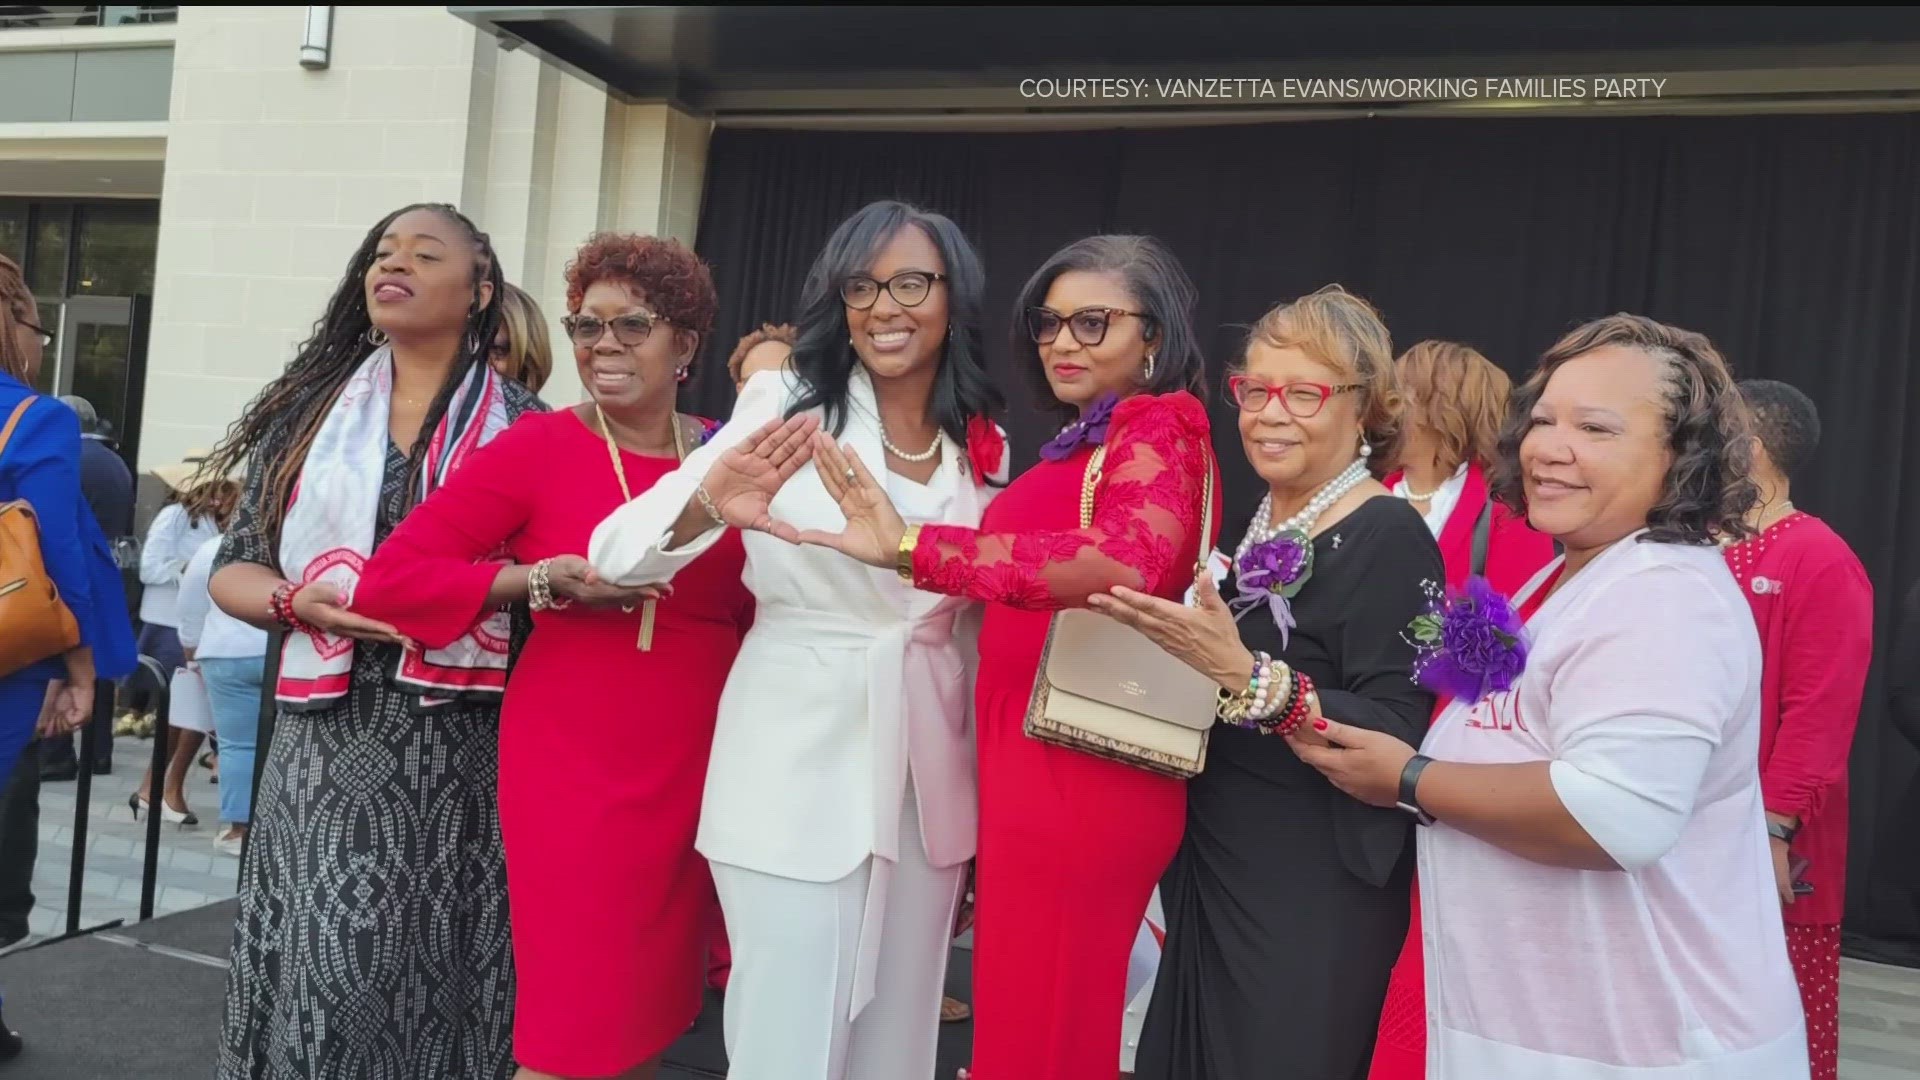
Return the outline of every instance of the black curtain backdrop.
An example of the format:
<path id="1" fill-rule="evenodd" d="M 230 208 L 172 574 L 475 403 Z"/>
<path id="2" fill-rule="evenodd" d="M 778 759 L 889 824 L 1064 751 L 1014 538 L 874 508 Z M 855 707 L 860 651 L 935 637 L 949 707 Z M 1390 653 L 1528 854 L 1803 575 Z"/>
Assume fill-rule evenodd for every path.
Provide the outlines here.
<path id="1" fill-rule="evenodd" d="M 1046 255 L 1072 239 L 1099 232 L 1148 232 L 1170 243 L 1200 287 L 1199 322 L 1216 390 L 1212 413 L 1228 485 L 1228 535 L 1242 531 L 1259 491 L 1239 449 L 1220 374 L 1250 323 L 1272 304 L 1338 281 L 1379 306 L 1400 350 L 1428 336 L 1471 342 L 1518 378 L 1562 332 L 1591 317 L 1629 310 L 1707 333 L 1744 377 L 1782 378 L 1818 402 L 1826 428 L 1818 459 L 1793 494 L 1797 505 L 1828 520 L 1857 550 L 1877 587 L 1876 653 L 1883 658 L 1895 607 L 1920 570 L 1920 377 L 1913 373 L 1920 266 L 1920 115 L 1763 118 L 1404 120 L 1037 134 L 813 133 L 719 129 L 712 137 L 698 248 L 714 267 L 723 314 L 687 397 L 691 410 L 725 416 L 734 396 L 723 365 L 737 337 L 761 322 L 790 320 L 809 261 L 842 217 L 875 198 L 901 198 L 951 215 L 976 243 L 989 273 L 987 344 L 1009 397 L 1016 470 L 1031 464 L 1051 429 L 1035 410 L 1004 343 L 1014 294 Z M 1884 662 L 1876 662 L 1854 750 L 1848 927 L 1850 953 L 1920 966 L 1920 801 L 1915 752 L 1886 722 Z"/>

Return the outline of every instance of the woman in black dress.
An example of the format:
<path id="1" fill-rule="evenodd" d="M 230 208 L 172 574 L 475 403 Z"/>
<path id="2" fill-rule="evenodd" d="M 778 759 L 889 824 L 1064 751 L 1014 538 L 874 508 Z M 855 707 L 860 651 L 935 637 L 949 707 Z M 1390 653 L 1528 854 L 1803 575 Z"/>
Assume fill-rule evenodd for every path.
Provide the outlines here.
<path id="1" fill-rule="evenodd" d="M 500 268 L 485 236 L 450 205 L 407 207 L 382 219 L 365 236 L 312 339 L 245 413 L 204 469 L 221 476 L 246 459 L 254 463 L 234 522 L 222 541 L 209 591 L 225 613 L 255 625 L 286 630 L 279 671 L 276 722 L 261 781 L 241 886 L 217 1075 L 222 1080 L 506 1080 L 514 1071 L 511 1043 L 514 989 L 504 862 L 497 817 L 498 698 L 508 659 L 531 625 L 523 609 L 494 615 L 449 650 L 405 650 L 398 631 L 350 610 L 359 568 L 426 492 L 520 414 L 544 409 L 530 391 L 490 370 L 486 356 L 499 322 Z"/>
<path id="2" fill-rule="evenodd" d="M 1318 714 L 1420 744 L 1435 699 L 1410 678 L 1415 650 L 1402 634 L 1446 576 L 1438 547 L 1419 514 L 1380 485 L 1369 472 L 1369 455 L 1390 436 L 1399 405 L 1389 335 L 1368 303 L 1332 286 L 1269 312 L 1252 331 L 1242 367 L 1229 379 L 1245 453 L 1269 488 L 1234 555 L 1228 602 L 1203 575 L 1191 609 L 1121 589 L 1096 607 L 1140 629 L 1233 695 L 1213 732 L 1206 771 L 1189 784 L 1187 831 L 1161 886 L 1168 938 L 1135 1063 L 1139 1080 L 1361 1080 L 1365 1075 L 1387 979 L 1407 930 L 1412 848 L 1409 817 L 1352 800 L 1303 763 L 1276 731 L 1310 737 Z M 1257 675 L 1270 679 L 1264 692 L 1252 692 Z"/>

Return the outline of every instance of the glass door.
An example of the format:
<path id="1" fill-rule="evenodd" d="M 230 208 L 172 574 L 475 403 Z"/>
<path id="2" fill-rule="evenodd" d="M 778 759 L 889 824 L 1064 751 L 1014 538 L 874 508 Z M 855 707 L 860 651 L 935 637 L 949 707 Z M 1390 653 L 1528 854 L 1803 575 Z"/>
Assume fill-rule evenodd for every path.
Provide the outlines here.
<path id="1" fill-rule="evenodd" d="M 55 338 L 41 379 L 53 393 L 83 397 L 93 406 L 106 432 L 126 459 L 136 460 L 139 382 L 143 383 L 148 305 L 143 297 L 71 296 L 58 303 L 58 315 L 47 326 Z"/>

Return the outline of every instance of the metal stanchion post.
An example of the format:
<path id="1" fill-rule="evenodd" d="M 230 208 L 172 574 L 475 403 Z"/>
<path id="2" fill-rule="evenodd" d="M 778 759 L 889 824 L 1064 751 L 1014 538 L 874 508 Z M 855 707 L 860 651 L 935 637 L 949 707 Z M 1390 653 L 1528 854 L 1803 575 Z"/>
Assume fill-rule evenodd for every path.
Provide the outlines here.
<path id="1" fill-rule="evenodd" d="M 157 659 L 144 655 L 140 657 L 141 667 L 154 678 L 157 707 L 147 809 L 146 844 L 138 920 L 143 921 L 152 918 L 157 884 L 160 829 L 165 806 L 164 787 L 170 748 L 170 672 L 166 671 Z"/>
<path id="2" fill-rule="evenodd" d="M 81 733 L 73 831 L 73 842 L 65 934 L 72 935 L 79 934 L 88 837 L 92 775 L 92 766 L 101 740 L 108 737 L 107 729 L 112 723 L 114 704 L 114 683 L 101 679 L 96 684 L 92 717 Z"/>

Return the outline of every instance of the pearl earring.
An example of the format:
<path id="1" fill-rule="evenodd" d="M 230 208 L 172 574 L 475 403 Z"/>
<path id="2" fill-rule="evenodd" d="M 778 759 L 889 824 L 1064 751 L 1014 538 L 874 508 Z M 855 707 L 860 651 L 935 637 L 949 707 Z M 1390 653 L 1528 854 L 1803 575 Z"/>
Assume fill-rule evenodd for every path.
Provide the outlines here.
<path id="1" fill-rule="evenodd" d="M 1365 459 L 1372 455 L 1373 449 L 1363 434 L 1360 438 L 1360 442 L 1358 452 L 1361 458 Z"/>

